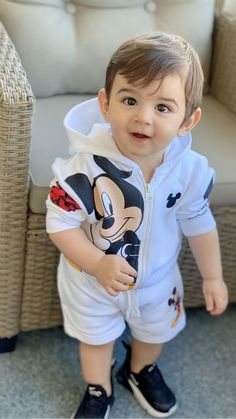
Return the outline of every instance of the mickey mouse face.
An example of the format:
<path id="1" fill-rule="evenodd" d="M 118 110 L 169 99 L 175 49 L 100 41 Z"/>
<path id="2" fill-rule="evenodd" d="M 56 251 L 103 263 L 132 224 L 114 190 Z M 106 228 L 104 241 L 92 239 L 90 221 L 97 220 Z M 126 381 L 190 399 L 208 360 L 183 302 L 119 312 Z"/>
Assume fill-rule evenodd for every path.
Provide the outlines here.
<path id="1" fill-rule="evenodd" d="M 166 207 L 169 208 L 173 207 L 178 199 L 180 199 L 181 195 L 181 194 L 179 191 L 174 197 L 172 193 L 170 193 L 167 199 L 167 202 Z"/>
<path id="2" fill-rule="evenodd" d="M 132 231 L 136 231 L 142 219 L 142 213 L 141 209 L 135 206 L 129 207 L 125 207 L 125 201 L 124 196 L 121 190 L 112 179 L 108 178 L 106 175 L 102 175 L 96 180 L 96 184 L 94 188 L 94 199 L 97 212 L 102 218 L 102 227 L 100 231 L 100 236 L 113 242 L 119 239 L 124 235 L 125 231 L 131 230 Z"/>

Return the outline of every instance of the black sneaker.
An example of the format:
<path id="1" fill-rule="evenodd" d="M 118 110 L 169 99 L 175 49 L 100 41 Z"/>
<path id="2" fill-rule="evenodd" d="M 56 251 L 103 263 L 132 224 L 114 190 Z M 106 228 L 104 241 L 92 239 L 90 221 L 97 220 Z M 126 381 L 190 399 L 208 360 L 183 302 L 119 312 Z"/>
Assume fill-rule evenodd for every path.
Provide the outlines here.
<path id="1" fill-rule="evenodd" d="M 103 387 L 99 385 L 95 385 L 89 384 L 86 391 L 81 403 L 77 411 L 73 417 L 74 419 L 79 418 L 108 418 L 111 407 L 114 401 L 113 394 L 108 397 Z"/>
<path id="2" fill-rule="evenodd" d="M 144 367 L 138 374 L 130 372 L 131 347 L 125 342 L 123 342 L 127 350 L 127 355 L 124 363 L 118 371 L 116 376 L 119 383 L 132 392 L 139 403 L 148 413 L 151 417 L 166 417 L 171 415 L 177 410 L 177 404 L 175 396 L 166 384 L 156 364 L 152 364 Z"/>

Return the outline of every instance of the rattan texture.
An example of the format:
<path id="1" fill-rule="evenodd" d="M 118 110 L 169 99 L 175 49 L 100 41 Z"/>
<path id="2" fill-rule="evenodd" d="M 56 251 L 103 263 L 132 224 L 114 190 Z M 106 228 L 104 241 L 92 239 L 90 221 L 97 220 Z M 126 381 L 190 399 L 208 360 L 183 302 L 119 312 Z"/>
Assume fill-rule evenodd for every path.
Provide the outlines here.
<path id="1" fill-rule="evenodd" d="M 34 98 L 20 61 L 14 47 L 1 23 L 0 26 L 0 287 L 0 336 L 10 337 L 18 333 L 19 329 L 24 268 L 25 239 L 27 215 L 28 173 L 29 151 L 31 136 L 31 126 Z"/>
<path id="2" fill-rule="evenodd" d="M 30 213 L 28 220 L 27 245 L 26 252 L 25 270 L 24 291 L 22 303 L 21 326 L 21 330 L 25 331 L 56 326 L 62 324 L 62 318 L 59 299 L 57 289 L 57 281 L 56 276 L 59 254 L 57 250 L 51 242 L 45 230 L 45 216 Z"/>
<path id="3" fill-rule="evenodd" d="M 236 302 L 236 207 L 225 206 L 212 209 L 216 220 L 220 239 L 221 252 L 224 278 L 227 284 L 229 291 L 229 302 Z M 186 239 L 184 239 L 183 242 L 182 249 L 179 260 L 180 267 L 184 282 L 185 296 L 185 303 L 186 307 L 195 307 L 204 305 L 204 301 L 202 291 L 202 280 L 198 269 Z"/>
<path id="4" fill-rule="evenodd" d="M 236 16 L 232 16 L 222 12 L 216 20 L 213 41 L 212 77 L 211 86 L 211 92 L 217 99 L 221 103 L 231 112 L 236 113 L 236 76 L 235 78 L 236 70 Z"/>

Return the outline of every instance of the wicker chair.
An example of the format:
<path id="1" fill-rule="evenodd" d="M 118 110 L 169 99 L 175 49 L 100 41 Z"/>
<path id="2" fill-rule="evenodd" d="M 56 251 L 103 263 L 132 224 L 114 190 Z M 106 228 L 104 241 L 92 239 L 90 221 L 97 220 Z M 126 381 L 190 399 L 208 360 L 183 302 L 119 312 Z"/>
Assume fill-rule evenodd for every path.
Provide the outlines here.
<path id="1" fill-rule="evenodd" d="M 62 320 L 56 284 L 56 273 L 58 258 L 58 252 L 49 240 L 45 231 L 45 214 L 33 213 L 29 208 L 29 159 L 35 98 L 15 48 L 2 24 L 0 28 L 0 186 L 0 338 L 0 352 L 13 350 L 16 342 L 16 337 L 20 331 L 27 331 L 42 328 L 47 328 L 63 324 Z M 231 118 L 236 119 L 236 17 L 220 14 L 215 23 L 213 57 L 211 75 L 211 94 L 231 112 Z M 236 302 L 236 204 L 223 203 L 212 208 L 218 223 L 222 252 L 224 275 L 229 288 L 231 302 Z M 202 306 L 203 302 L 200 277 L 185 239 L 179 260 L 185 283 L 185 302 L 188 307 Z M 236 153 L 236 138 L 235 140 L 235 155 Z"/>

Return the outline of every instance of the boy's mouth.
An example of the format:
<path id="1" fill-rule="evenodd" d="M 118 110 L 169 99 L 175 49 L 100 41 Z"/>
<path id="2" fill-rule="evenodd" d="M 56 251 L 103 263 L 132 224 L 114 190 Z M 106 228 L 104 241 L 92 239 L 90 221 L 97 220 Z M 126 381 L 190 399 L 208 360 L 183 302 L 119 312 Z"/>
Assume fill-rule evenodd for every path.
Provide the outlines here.
<path id="1" fill-rule="evenodd" d="M 144 139 L 148 139 L 151 137 L 149 136 L 148 136 L 142 133 L 136 132 L 132 132 L 130 133 L 134 138 L 138 139 L 142 139 L 140 140 Z"/>

